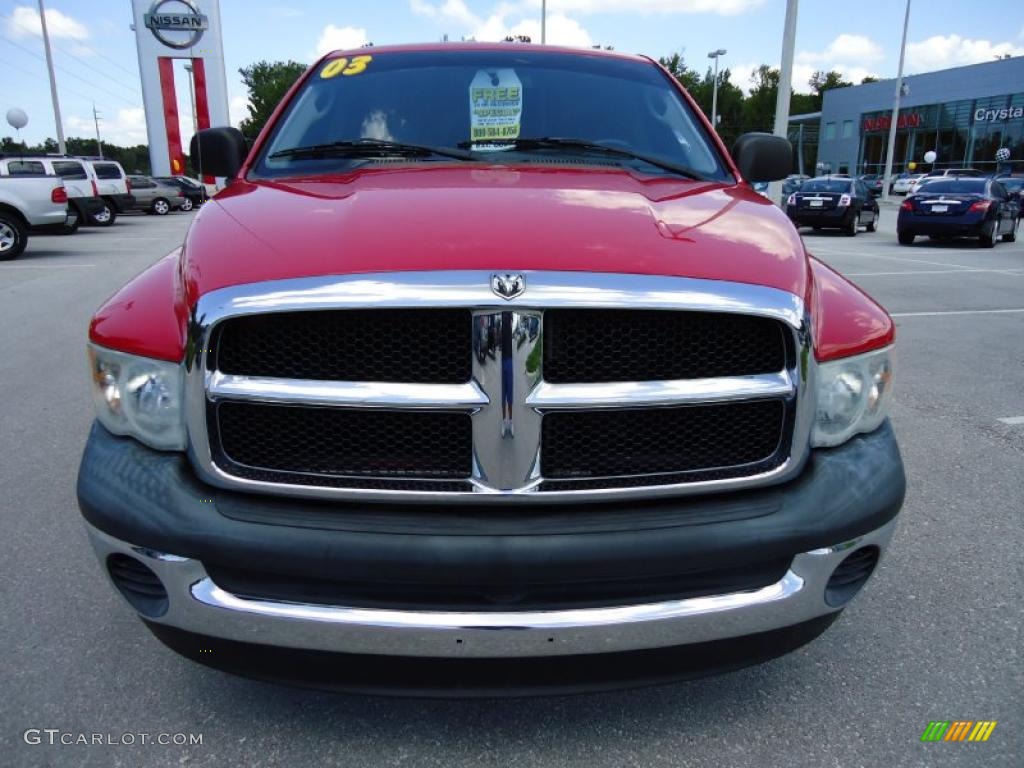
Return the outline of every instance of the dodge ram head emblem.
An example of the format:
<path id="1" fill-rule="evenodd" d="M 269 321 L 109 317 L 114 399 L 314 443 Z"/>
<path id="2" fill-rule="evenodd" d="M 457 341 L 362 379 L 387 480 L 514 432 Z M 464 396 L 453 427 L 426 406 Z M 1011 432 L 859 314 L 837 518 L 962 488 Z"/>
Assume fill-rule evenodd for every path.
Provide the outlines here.
<path id="1" fill-rule="evenodd" d="M 525 277 L 521 274 L 492 274 L 491 279 L 491 288 L 494 293 L 503 299 L 510 300 L 519 296 L 525 291 Z"/>

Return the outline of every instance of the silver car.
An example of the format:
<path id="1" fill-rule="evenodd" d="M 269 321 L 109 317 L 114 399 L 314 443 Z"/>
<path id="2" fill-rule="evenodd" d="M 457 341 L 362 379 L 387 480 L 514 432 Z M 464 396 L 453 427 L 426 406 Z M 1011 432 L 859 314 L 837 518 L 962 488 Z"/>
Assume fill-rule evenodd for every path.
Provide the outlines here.
<path id="1" fill-rule="evenodd" d="M 130 191 L 134 198 L 134 206 L 136 210 L 141 210 L 158 215 L 165 215 L 172 210 L 180 210 L 183 206 L 185 200 L 184 193 L 179 187 L 159 182 L 148 176 L 133 175 L 128 177 Z"/>

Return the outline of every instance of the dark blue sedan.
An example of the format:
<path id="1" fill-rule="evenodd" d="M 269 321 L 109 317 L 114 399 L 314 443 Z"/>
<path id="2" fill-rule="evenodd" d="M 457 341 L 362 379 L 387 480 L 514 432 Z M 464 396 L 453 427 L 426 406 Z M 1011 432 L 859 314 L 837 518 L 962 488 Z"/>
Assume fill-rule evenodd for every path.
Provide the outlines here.
<path id="1" fill-rule="evenodd" d="M 979 238 L 982 247 L 992 247 L 1000 236 L 1007 242 L 1015 241 L 1017 224 L 1017 203 L 998 180 L 983 178 L 952 178 L 946 177 L 927 182 L 901 204 L 897 222 L 897 232 L 899 244 L 912 245 L 916 236 L 925 235 L 935 239 L 944 239 L 962 236 Z"/>

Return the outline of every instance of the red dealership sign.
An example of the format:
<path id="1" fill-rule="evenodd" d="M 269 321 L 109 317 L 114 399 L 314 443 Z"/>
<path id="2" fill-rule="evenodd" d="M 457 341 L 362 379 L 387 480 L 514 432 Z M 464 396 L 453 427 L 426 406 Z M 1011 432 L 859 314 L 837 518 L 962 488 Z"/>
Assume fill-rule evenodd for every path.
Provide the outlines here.
<path id="1" fill-rule="evenodd" d="M 866 118 L 863 122 L 863 128 L 865 132 L 889 130 L 891 124 L 891 116 L 881 116 L 873 118 Z M 900 114 L 897 121 L 897 129 L 914 128 L 919 126 L 924 122 L 921 113 Z"/>

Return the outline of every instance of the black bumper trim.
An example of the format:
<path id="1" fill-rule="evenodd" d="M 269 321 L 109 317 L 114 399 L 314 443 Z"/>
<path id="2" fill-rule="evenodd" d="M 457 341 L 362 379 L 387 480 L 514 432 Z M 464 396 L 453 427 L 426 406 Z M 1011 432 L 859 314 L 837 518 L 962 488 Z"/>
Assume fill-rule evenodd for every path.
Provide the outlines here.
<path id="1" fill-rule="evenodd" d="M 153 451 L 130 439 L 115 437 L 96 423 L 88 439 L 78 478 L 78 501 L 85 519 L 97 528 L 120 541 L 217 565 L 300 578 L 369 581 L 384 579 L 447 583 L 469 580 L 479 584 L 645 577 L 738 566 L 780 558 L 845 541 L 883 526 L 897 514 L 904 497 L 906 477 L 890 425 L 834 449 L 814 451 L 802 475 L 785 485 L 725 495 L 599 505 L 594 504 L 464 508 L 417 506 L 395 507 L 265 497 L 219 490 L 198 481 L 184 455 Z"/>
<path id="2" fill-rule="evenodd" d="M 799 648 L 822 634 L 841 614 L 836 612 L 790 627 L 728 639 L 663 648 L 602 654 L 502 659 L 397 657 L 291 649 L 214 638 L 151 622 L 144 623 L 161 642 L 186 658 L 212 668 L 257 679 L 315 689 L 393 696 L 467 698 L 554 695 L 591 692 L 669 683 L 723 673 L 773 659 Z"/>

